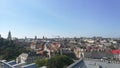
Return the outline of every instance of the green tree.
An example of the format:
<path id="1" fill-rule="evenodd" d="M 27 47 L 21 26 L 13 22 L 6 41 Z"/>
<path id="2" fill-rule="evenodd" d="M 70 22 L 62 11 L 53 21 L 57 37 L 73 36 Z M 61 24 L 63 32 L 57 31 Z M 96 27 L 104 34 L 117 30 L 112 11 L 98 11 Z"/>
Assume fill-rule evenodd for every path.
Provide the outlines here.
<path id="1" fill-rule="evenodd" d="M 26 48 L 23 48 L 25 47 L 20 45 L 22 44 L 17 44 L 16 41 L 11 40 L 7 40 L 2 38 L 0 40 L 0 59 L 11 60 L 13 60 L 14 59 L 22 53 L 25 52 L 27 52 Z"/>
<path id="2" fill-rule="evenodd" d="M 48 59 L 40 59 L 36 61 L 36 65 L 37 63 L 39 67 L 46 66 L 48 65 Z"/>
<path id="3" fill-rule="evenodd" d="M 43 66 L 47 66 L 49 68 L 64 68 L 68 66 L 73 63 L 73 60 L 70 58 L 64 55 L 57 55 L 55 56 L 50 59 L 40 59 L 36 61 L 36 63 L 39 67 Z"/>

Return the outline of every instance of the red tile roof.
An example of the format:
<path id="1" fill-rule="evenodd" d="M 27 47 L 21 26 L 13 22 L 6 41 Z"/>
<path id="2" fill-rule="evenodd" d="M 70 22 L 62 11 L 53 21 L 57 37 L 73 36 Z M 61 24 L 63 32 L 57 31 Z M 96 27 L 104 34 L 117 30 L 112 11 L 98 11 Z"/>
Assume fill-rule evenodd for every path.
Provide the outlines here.
<path id="1" fill-rule="evenodd" d="M 120 54 L 120 50 L 112 50 L 112 53 L 115 54 Z"/>

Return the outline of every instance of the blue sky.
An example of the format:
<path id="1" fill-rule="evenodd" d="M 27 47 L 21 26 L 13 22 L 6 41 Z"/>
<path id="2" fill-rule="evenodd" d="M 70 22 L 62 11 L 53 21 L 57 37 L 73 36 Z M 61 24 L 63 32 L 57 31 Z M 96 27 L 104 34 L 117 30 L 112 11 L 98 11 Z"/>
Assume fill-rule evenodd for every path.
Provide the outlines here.
<path id="1" fill-rule="evenodd" d="M 89 37 L 94 36 L 113 37 L 120 37 L 120 4 L 120 0 L 0 0 L 0 34 L 4 37 L 6 37 L 9 30 L 11 31 L 13 36 L 15 37 L 19 37 L 19 38 L 27 36 L 28 37 L 33 37 L 36 35 L 39 37 L 45 36 L 48 37 L 55 37 L 59 35 L 59 36 L 64 37 L 78 37 L 85 36 Z"/>

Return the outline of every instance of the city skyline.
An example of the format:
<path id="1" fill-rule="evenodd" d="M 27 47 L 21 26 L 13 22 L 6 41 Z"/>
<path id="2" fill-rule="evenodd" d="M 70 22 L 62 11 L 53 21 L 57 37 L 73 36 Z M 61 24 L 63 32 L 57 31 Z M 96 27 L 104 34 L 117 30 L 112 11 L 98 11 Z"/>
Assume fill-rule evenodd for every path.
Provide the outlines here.
<path id="1" fill-rule="evenodd" d="M 111 37 L 120 37 L 120 30 L 119 32 L 120 26 L 120 6 L 120 1 L 118 0 L 115 1 L 111 0 L 92 0 L 88 1 L 82 0 L 59 0 L 33 0 L 16 0 L 0 0 L 0 32 L 1 36 L 6 38 L 8 36 L 8 32 L 11 31 L 13 37 L 24 38 L 25 36 L 34 38 L 36 36 L 40 37 L 41 39 L 43 36 L 48 37 L 54 37 L 58 36 L 63 37 L 90 37 L 94 36 Z"/>

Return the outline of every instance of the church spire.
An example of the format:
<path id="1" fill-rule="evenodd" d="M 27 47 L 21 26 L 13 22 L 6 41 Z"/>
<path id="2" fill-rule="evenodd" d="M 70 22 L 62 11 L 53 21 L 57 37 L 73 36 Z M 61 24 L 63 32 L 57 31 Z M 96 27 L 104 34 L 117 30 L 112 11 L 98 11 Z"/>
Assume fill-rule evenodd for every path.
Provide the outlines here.
<path id="1" fill-rule="evenodd" d="M 37 40 L 37 36 L 35 36 L 35 40 Z"/>
<path id="2" fill-rule="evenodd" d="M 8 37 L 7 39 L 9 40 L 12 40 L 11 32 L 9 30 Z"/>
<path id="3" fill-rule="evenodd" d="M 0 33 L 0 37 L 1 39 L 1 35 Z"/>

